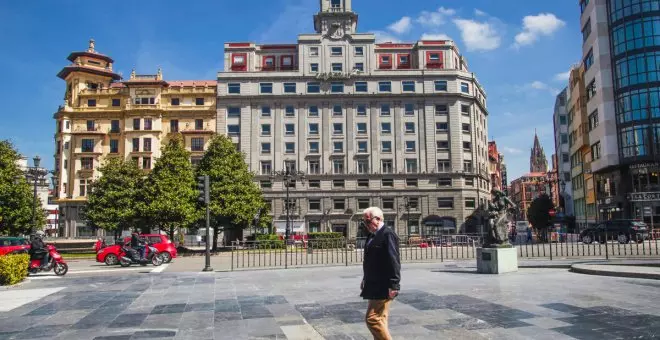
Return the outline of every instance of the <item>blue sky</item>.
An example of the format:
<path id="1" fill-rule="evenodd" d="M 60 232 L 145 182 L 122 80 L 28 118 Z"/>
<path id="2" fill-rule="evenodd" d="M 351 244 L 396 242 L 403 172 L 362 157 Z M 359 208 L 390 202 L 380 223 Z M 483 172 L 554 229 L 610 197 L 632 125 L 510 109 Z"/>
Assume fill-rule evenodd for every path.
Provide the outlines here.
<path id="1" fill-rule="evenodd" d="M 115 69 L 127 77 L 134 66 L 138 73 L 155 73 L 160 65 L 166 79 L 214 79 L 223 62 L 223 43 L 227 41 L 251 41 L 267 43 L 295 42 L 298 33 L 313 32 L 312 16 L 318 9 L 318 0 L 197 1 L 193 2 L 143 0 L 107 3 L 74 1 L 55 2 L 5 1 L 0 4 L 0 69 L 4 79 L 0 84 L 3 100 L 0 139 L 11 139 L 29 158 L 38 153 L 46 166 L 52 169 L 55 125 L 52 115 L 62 101 L 65 85 L 55 74 L 69 62 L 65 58 L 70 52 L 86 49 L 89 38 L 96 39 L 96 49 L 115 59 Z M 353 8 L 359 15 L 358 31 L 375 32 L 380 40 L 415 41 L 422 37 L 450 37 L 456 42 L 487 92 L 488 98 L 490 139 L 494 139 L 505 156 L 511 180 L 529 171 L 529 153 L 536 128 L 548 158 L 553 153 L 552 116 L 555 94 L 566 85 L 568 68 L 581 60 L 581 38 L 577 0 L 539 1 L 507 0 L 488 0 L 406 1 L 404 8 L 400 0 L 353 0 Z"/>

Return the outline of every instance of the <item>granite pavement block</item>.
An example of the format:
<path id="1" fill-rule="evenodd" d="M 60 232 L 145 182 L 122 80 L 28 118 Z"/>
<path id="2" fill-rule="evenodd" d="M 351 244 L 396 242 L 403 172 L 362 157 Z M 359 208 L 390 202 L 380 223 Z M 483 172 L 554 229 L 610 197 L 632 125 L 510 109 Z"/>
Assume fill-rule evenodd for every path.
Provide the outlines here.
<path id="1" fill-rule="evenodd" d="M 214 328 L 214 311 L 197 311 L 195 312 L 184 312 L 180 321 L 178 328 L 181 330 L 190 330 L 199 329 Z"/>
<path id="2" fill-rule="evenodd" d="M 141 314 L 121 314 L 111 322 L 108 326 L 108 328 L 135 328 L 140 326 L 149 315 L 150 314 L 143 313 Z"/>
<path id="3" fill-rule="evenodd" d="M 87 315 L 92 311 L 90 310 L 73 310 L 69 311 L 59 311 L 55 312 L 49 317 L 41 322 L 40 324 L 45 325 L 70 325 L 74 324 Z"/>
<path id="4" fill-rule="evenodd" d="M 29 328 L 19 334 L 15 335 L 12 339 L 19 340 L 26 340 L 42 338 L 45 339 L 49 339 L 55 337 L 62 332 L 70 328 L 70 325 L 38 325 Z"/>

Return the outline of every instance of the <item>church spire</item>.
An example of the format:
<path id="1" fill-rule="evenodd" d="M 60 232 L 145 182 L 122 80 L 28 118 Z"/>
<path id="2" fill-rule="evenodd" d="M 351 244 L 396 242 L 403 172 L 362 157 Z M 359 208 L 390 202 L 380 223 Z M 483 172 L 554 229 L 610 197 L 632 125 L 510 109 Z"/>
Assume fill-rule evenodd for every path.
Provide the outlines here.
<path id="1" fill-rule="evenodd" d="M 535 128 L 535 133 L 533 145 L 530 155 L 530 172 L 542 172 L 544 173 L 548 171 L 548 166 L 547 159 L 544 152 L 543 148 L 540 143 L 537 133 Z"/>

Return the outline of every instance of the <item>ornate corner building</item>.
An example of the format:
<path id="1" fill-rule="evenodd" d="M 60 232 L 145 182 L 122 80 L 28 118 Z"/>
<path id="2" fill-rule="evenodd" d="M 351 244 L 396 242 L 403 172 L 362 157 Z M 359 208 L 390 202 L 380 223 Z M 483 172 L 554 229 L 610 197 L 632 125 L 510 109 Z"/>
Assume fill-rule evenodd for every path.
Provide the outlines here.
<path id="1" fill-rule="evenodd" d="M 376 43 L 374 34 L 356 32 L 357 14 L 352 11 L 351 0 L 322 0 L 320 10 L 314 17 L 315 33 L 299 35 L 297 43 L 281 45 L 256 44 L 251 42 L 230 42 L 225 44 L 224 70 L 218 73 L 218 133 L 228 134 L 244 155 L 271 206 L 276 228 L 283 231 L 287 206 L 294 220 L 293 231 L 336 231 L 355 238 L 362 209 L 374 205 L 383 207 L 387 224 L 401 235 L 425 235 L 443 232 L 459 232 L 465 220 L 479 204 L 489 199 L 490 178 L 488 166 L 487 118 L 486 95 L 452 41 L 419 41 L 412 43 Z M 287 203 L 285 183 L 271 178 L 271 172 L 285 168 L 296 169 L 306 172 L 306 180 L 288 184 L 291 194 Z"/>
<path id="2" fill-rule="evenodd" d="M 187 149 L 192 152 L 192 163 L 200 159 L 211 136 L 216 130 L 216 80 L 186 81 L 164 81 L 161 70 L 151 75 L 139 75 L 133 70 L 128 80 L 123 80 L 119 74 L 113 71 L 113 59 L 96 51 L 95 44 L 91 39 L 88 50 L 69 54 L 68 59 L 71 63 L 58 73 L 58 77 L 66 82 L 64 102 L 53 116 L 56 121 L 54 182 L 56 202 L 60 205 L 60 237 L 83 237 L 96 235 L 96 231 L 87 226 L 81 215 L 81 208 L 85 205 L 90 181 L 100 175 L 98 168 L 105 158 L 112 157 L 121 157 L 134 160 L 146 172 L 152 168 L 154 162 L 160 155 L 160 149 L 171 133 L 181 133 L 184 137 Z"/>

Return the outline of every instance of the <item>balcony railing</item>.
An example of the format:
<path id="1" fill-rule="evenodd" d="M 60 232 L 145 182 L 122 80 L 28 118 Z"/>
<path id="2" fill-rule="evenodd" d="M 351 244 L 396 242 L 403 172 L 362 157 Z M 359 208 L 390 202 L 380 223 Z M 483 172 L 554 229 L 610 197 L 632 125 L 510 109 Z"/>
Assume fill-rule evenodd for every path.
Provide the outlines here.
<path id="1" fill-rule="evenodd" d="M 94 89 L 83 89 L 80 93 L 80 95 L 111 95 L 128 94 L 128 90 L 124 88 L 98 88 Z"/>

